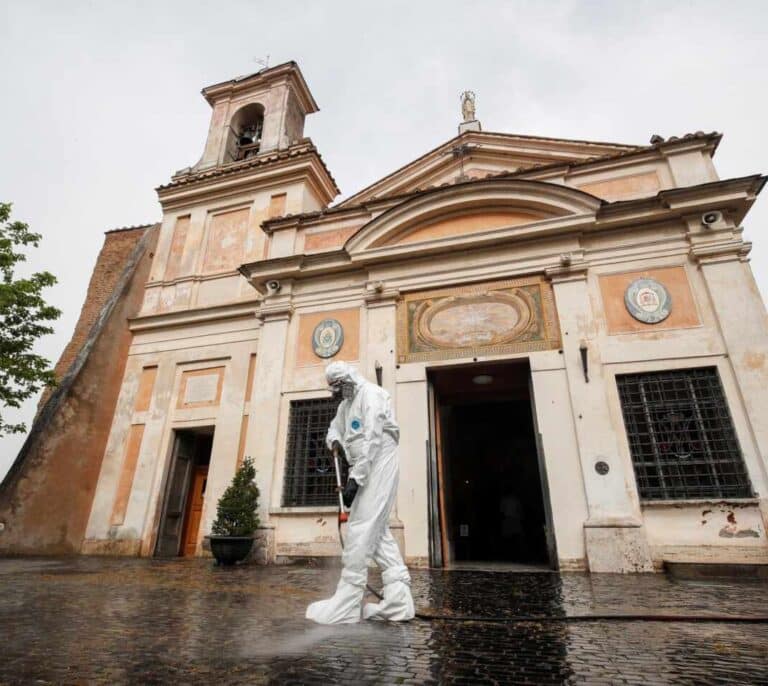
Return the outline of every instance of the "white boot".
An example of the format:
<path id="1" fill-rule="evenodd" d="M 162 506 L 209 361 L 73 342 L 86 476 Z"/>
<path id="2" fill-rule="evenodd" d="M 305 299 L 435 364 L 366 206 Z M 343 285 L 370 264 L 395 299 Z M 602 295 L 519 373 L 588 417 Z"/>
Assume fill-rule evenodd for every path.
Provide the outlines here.
<path id="1" fill-rule="evenodd" d="M 350 623 L 360 622 L 362 601 L 364 593 L 364 580 L 362 585 L 354 584 L 345 579 L 345 573 L 343 572 L 335 593 L 331 598 L 311 603 L 306 610 L 306 618 L 321 624 Z"/>
<path id="2" fill-rule="evenodd" d="M 368 619 L 394 621 L 407 621 L 413 619 L 415 615 L 414 603 L 410 589 L 410 577 L 406 566 L 389 568 L 382 573 L 382 579 L 384 586 L 382 591 L 383 599 L 378 603 L 372 603 L 366 604 L 363 610 L 363 618 Z"/>

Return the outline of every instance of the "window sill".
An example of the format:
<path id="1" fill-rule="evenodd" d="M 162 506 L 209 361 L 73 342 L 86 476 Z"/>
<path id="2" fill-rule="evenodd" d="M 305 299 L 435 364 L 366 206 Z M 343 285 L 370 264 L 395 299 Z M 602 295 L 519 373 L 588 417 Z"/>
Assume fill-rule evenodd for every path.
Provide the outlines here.
<path id="1" fill-rule="evenodd" d="M 760 504 L 760 498 L 716 498 L 711 498 L 680 499 L 672 500 L 663 500 L 641 501 L 641 508 L 681 507 L 692 506 L 714 505 L 719 504 L 743 506 L 748 505 L 754 505 L 756 506 Z"/>
<path id="2" fill-rule="evenodd" d="M 269 509 L 269 515 L 304 515 L 327 514 L 338 514 L 338 506 L 332 505 L 330 506 L 310 506 L 288 507 L 274 507 Z"/>

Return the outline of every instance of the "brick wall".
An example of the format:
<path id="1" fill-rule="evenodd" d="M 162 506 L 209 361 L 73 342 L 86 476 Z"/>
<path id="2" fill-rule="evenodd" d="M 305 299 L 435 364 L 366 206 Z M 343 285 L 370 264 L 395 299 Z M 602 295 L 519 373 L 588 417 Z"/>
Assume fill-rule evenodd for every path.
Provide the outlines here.
<path id="1" fill-rule="evenodd" d="M 119 392 L 131 339 L 126 320 L 139 312 L 159 229 L 156 225 L 108 232 L 92 274 L 86 298 L 72 338 L 55 367 L 57 376 L 65 381 L 41 401 L 36 419 L 17 459 L 0 487 L 0 520 L 5 526 L 0 535 L 0 553 L 62 554 L 79 552 L 84 535 Z M 89 351 L 76 376 L 66 376 L 83 349 Z M 108 316 L 99 319 L 107 304 L 112 305 Z M 132 270 L 125 270 L 133 261 Z"/>
<path id="2" fill-rule="evenodd" d="M 140 226 L 106 232 L 104 243 L 97 259 L 89 284 L 88 290 L 76 325 L 71 339 L 64 349 L 54 368 L 57 380 L 61 380 L 83 346 L 102 308 L 114 289 L 117 282 L 122 274 L 129 256 L 150 225 Z M 38 412 L 44 406 L 54 389 L 44 389 L 38 404 Z"/>

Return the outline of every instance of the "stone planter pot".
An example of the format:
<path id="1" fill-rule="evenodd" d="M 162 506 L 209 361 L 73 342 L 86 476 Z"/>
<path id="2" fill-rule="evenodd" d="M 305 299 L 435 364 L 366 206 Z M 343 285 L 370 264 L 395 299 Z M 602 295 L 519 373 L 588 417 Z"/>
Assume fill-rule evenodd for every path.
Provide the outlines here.
<path id="1" fill-rule="evenodd" d="M 211 551 L 219 565 L 226 566 L 231 566 L 246 559 L 250 553 L 254 540 L 254 536 L 232 536 L 210 535 L 209 537 Z"/>

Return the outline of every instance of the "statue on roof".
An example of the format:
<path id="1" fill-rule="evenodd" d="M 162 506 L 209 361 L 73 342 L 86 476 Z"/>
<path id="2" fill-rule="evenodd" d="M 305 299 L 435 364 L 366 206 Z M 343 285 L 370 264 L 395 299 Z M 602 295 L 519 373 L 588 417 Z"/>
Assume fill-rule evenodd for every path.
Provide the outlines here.
<path id="1" fill-rule="evenodd" d="M 468 90 L 461 94 L 463 122 L 468 122 L 476 120 L 475 107 L 475 92 Z"/>

